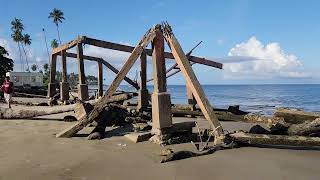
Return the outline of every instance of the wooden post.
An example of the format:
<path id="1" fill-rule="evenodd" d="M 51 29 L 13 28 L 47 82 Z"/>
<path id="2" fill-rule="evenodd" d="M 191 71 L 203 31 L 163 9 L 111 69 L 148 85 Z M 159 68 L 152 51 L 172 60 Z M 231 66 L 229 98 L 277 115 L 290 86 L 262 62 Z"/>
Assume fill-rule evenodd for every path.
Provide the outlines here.
<path id="1" fill-rule="evenodd" d="M 191 89 L 187 86 L 189 85 L 186 85 L 186 89 L 187 95 L 188 104 L 189 104 L 192 111 L 194 111 L 196 109 L 195 106 L 196 105 L 196 101 L 193 95 Z"/>
<path id="2" fill-rule="evenodd" d="M 103 74 L 102 61 L 98 61 L 98 97 L 102 97 L 103 95 Z"/>
<path id="3" fill-rule="evenodd" d="M 82 43 L 78 43 L 77 46 L 77 53 L 79 77 L 79 82 L 78 89 L 79 99 L 82 100 L 88 100 L 88 87 L 86 83 L 85 76 L 84 66 L 83 53 L 83 48 Z"/>
<path id="4" fill-rule="evenodd" d="M 141 109 L 147 108 L 149 103 L 149 95 L 146 82 L 147 78 L 146 70 L 147 66 L 146 60 L 147 62 L 147 56 L 145 52 L 143 52 L 140 57 L 140 62 L 141 60 L 140 66 L 141 64 L 140 79 L 141 83 L 140 86 L 138 100 L 138 107 L 136 107 L 140 110 Z"/>
<path id="5" fill-rule="evenodd" d="M 56 65 L 57 55 L 53 54 L 51 54 L 51 58 L 50 73 L 49 81 L 48 86 L 48 97 L 51 98 L 56 94 L 56 78 L 55 80 L 56 72 Z"/>
<path id="6" fill-rule="evenodd" d="M 66 56 L 66 51 L 64 50 L 62 51 L 61 52 L 62 68 L 62 82 L 60 84 L 60 96 L 62 101 L 67 102 L 65 101 L 69 100 L 69 83 L 67 81 L 67 73 Z"/>
<path id="7" fill-rule="evenodd" d="M 172 126 L 171 102 L 169 93 L 167 93 L 166 75 L 166 71 L 164 53 L 164 39 L 161 31 L 159 26 L 156 27 L 156 36 L 153 41 L 153 55 L 152 53 L 153 67 L 154 90 L 152 96 L 152 122 L 153 120 L 152 128 L 152 132 L 157 135 L 161 135 L 164 128 L 168 128 Z"/>
<path id="8" fill-rule="evenodd" d="M 171 27 L 165 27 L 165 37 L 169 47 L 170 48 L 175 59 L 185 78 L 187 82 L 187 86 L 190 87 L 191 90 L 201 110 L 205 117 L 210 123 L 214 131 L 214 135 L 216 136 L 215 141 L 216 144 L 222 143 L 223 141 L 224 136 L 223 129 L 218 119 L 214 113 L 213 108 L 210 104 L 210 103 L 205 94 L 200 84 L 193 71 L 189 61 L 182 49 L 178 41 L 175 37 L 171 31 Z"/>

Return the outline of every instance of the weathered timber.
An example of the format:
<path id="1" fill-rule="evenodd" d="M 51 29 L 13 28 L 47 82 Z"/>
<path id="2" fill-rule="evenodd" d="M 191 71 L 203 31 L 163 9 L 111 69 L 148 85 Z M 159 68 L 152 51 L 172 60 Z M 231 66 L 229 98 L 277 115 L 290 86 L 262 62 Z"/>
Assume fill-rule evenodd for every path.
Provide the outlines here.
<path id="1" fill-rule="evenodd" d="M 125 94 L 121 94 L 112 96 L 107 99 L 108 100 L 103 101 L 99 100 L 94 107 L 94 108 L 90 113 L 89 115 L 84 117 L 81 119 L 75 124 L 64 130 L 56 135 L 56 137 L 71 137 L 86 126 L 93 121 L 96 120 L 96 119 L 109 103 L 122 101 L 127 100 L 133 97 L 131 94 L 127 93 Z"/>
<path id="2" fill-rule="evenodd" d="M 153 72 L 154 86 L 152 96 L 152 132 L 159 135 L 162 133 L 162 129 L 172 126 L 171 105 L 170 93 L 167 93 L 166 72 L 164 53 L 164 38 L 162 33 L 160 29 L 161 25 L 156 25 L 156 36 L 152 42 L 153 52 L 152 56 L 153 68 Z"/>
<path id="3" fill-rule="evenodd" d="M 78 123 L 67 129 L 56 135 L 58 136 L 55 137 L 71 137 L 88 124 L 95 120 L 103 110 L 107 103 L 111 103 L 113 99 L 111 97 L 112 95 L 116 90 L 124 78 L 144 49 L 153 39 L 155 37 L 155 33 L 153 29 L 151 29 L 143 37 L 136 47 L 132 52 L 128 59 L 113 81 L 103 97 L 100 99 L 91 112 L 88 117 L 81 119 Z M 127 98 L 122 100 L 130 99 L 128 98 L 128 96 Z"/>
<path id="4" fill-rule="evenodd" d="M 316 137 L 295 136 L 277 135 L 256 134 L 245 133 L 243 132 L 240 132 L 236 133 L 228 134 L 237 142 L 252 145 L 277 145 L 298 146 L 320 146 L 320 138 Z"/>
<path id="5" fill-rule="evenodd" d="M 71 48 L 76 46 L 77 44 L 82 42 L 83 38 L 82 37 L 78 37 L 78 38 L 69 42 L 58 47 L 53 49 L 52 52 L 52 54 L 57 54 L 64 50 L 67 50 Z"/>
<path id="6" fill-rule="evenodd" d="M 102 63 L 100 60 L 98 63 L 98 97 L 102 97 L 103 95 L 103 72 Z"/>
<path id="7" fill-rule="evenodd" d="M 138 104 L 137 108 L 139 111 L 144 109 L 148 107 L 149 103 L 149 91 L 148 93 L 146 78 L 147 80 L 147 55 L 143 52 L 140 57 L 140 86 L 138 100 Z"/>
<path id="8" fill-rule="evenodd" d="M 152 136 L 151 132 L 141 132 L 137 133 L 130 133 L 123 136 L 125 137 L 131 141 L 135 143 L 146 141 L 148 141 L 151 137 Z"/>
<path id="9" fill-rule="evenodd" d="M 291 135 L 309 136 L 320 136 L 320 118 L 318 118 L 312 121 L 306 121 L 300 124 L 295 124 L 291 125 L 288 129 L 288 134 Z"/>
<path id="10" fill-rule="evenodd" d="M 132 53 L 131 52 L 134 50 L 134 47 L 120 44 L 104 41 L 91 38 L 87 37 L 84 36 L 84 43 L 99 47 L 115 50 Z M 206 59 L 206 58 L 199 57 L 193 56 L 189 56 L 189 60 L 196 63 L 205 65 L 217 68 L 222 69 L 223 65 L 221 63 Z M 165 52 L 164 53 L 164 57 L 167 59 L 174 59 L 174 56 L 171 54 L 173 53 Z M 148 56 L 152 56 L 152 49 L 145 49 L 145 51 Z"/>
<path id="11" fill-rule="evenodd" d="M 171 31 L 171 27 L 168 27 L 163 30 L 165 31 L 164 35 L 169 47 L 170 48 L 175 59 L 185 78 L 186 79 L 187 85 L 191 90 L 199 106 L 205 117 L 209 122 L 213 129 L 217 129 L 214 132 L 217 138 L 221 138 L 223 135 L 223 129 L 218 119 L 214 113 L 213 109 L 208 100 L 200 84 L 193 71 L 189 61 L 183 51 L 179 43 Z"/>
<path id="12" fill-rule="evenodd" d="M 307 112 L 300 110 L 292 109 L 288 109 L 280 108 L 276 110 L 274 114 L 275 117 L 283 117 L 286 122 L 296 124 L 302 123 L 305 121 L 315 120 L 315 119 L 320 117 L 320 113 L 311 112 Z"/>

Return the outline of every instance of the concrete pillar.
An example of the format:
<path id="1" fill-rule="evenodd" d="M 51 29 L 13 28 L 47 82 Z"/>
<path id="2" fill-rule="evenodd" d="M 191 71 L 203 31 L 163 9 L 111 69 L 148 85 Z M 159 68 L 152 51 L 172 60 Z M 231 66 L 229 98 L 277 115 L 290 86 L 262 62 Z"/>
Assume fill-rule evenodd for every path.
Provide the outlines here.
<path id="1" fill-rule="evenodd" d="M 60 84 L 60 96 L 62 101 L 66 101 L 69 100 L 69 83 L 67 81 L 67 73 L 66 56 L 66 52 L 64 49 L 61 53 L 62 67 L 62 82 Z"/>
<path id="2" fill-rule="evenodd" d="M 139 96 L 138 97 L 138 104 L 137 108 L 138 110 L 147 108 L 149 104 L 149 95 L 147 87 L 147 79 L 146 70 L 147 66 L 146 59 L 147 61 L 147 56 L 145 52 L 143 52 L 140 57 L 140 62 L 141 60 L 140 66 L 141 64 L 140 70 L 141 68 L 140 75 L 140 82 L 141 82 L 139 91 L 138 92 Z"/>
<path id="3" fill-rule="evenodd" d="M 56 81 L 55 77 L 56 75 L 56 65 L 57 55 L 52 54 L 51 57 L 50 71 L 48 87 L 48 97 L 51 98 L 56 94 L 56 86 L 57 88 Z"/>
<path id="4" fill-rule="evenodd" d="M 103 69 L 102 62 L 100 61 L 98 61 L 98 97 L 102 97 L 103 95 Z"/>
<path id="5" fill-rule="evenodd" d="M 186 88 L 187 96 L 188 104 L 190 105 L 191 109 L 191 110 L 195 110 L 197 108 L 195 107 L 197 103 L 195 99 L 189 86 L 186 84 Z"/>
<path id="6" fill-rule="evenodd" d="M 83 48 L 82 43 L 78 43 L 77 46 L 77 50 L 78 68 L 79 78 L 78 93 L 79 99 L 85 101 L 89 99 L 88 91 L 88 87 L 86 83 L 84 67 L 83 50 Z"/>
<path id="7" fill-rule="evenodd" d="M 156 29 L 156 36 L 153 41 L 153 55 L 152 53 L 153 67 L 154 90 L 152 96 L 152 119 L 153 123 L 152 132 L 158 135 L 162 134 L 162 130 L 171 127 L 172 125 L 171 102 L 170 95 L 167 91 L 166 76 L 166 71 L 164 53 L 164 38 L 160 29 Z"/>

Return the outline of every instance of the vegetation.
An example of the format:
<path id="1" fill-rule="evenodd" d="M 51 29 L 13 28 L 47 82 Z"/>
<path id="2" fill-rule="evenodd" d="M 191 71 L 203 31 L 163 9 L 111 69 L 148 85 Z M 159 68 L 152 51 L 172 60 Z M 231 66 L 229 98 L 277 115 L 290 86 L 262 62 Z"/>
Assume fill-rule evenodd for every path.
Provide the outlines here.
<path id="1" fill-rule="evenodd" d="M 51 42 L 51 48 L 53 49 L 58 47 L 59 45 L 58 41 L 55 39 L 54 38 Z"/>
<path id="2" fill-rule="evenodd" d="M 21 71 L 22 69 L 22 64 L 23 66 L 22 57 L 20 43 L 22 42 L 23 38 L 22 31 L 24 30 L 24 26 L 21 19 L 14 18 L 13 22 L 12 20 L 11 23 L 11 28 L 12 32 L 11 36 L 14 42 L 16 42 L 18 46 L 19 50 L 20 59 L 21 65 Z"/>
<path id="3" fill-rule="evenodd" d="M 59 42 L 61 45 L 61 41 L 59 29 L 59 23 L 62 23 L 62 20 L 65 20 L 64 15 L 64 14 L 61 10 L 54 8 L 52 12 L 51 11 L 48 18 L 53 20 L 53 22 L 56 26 L 57 31 L 58 35 Z"/>
<path id="4" fill-rule="evenodd" d="M 28 60 L 25 48 L 23 47 L 26 46 L 30 46 L 31 44 L 31 39 L 29 34 L 24 34 L 22 38 L 22 43 L 23 43 L 22 47 L 24 52 L 27 65 L 27 71 L 30 72 Z"/>
<path id="5" fill-rule="evenodd" d="M 8 72 L 13 70 L 13 67 L 14 63 L 12 59 L 8 58 L 9 54 L 4 47 L 0 46 L 0 81 L 1 83 L 5 80 L 4 79 L 7 71 Z"/>
<path id="6" fill-rule="evenodd" d="M 37 66 L 36 64 L 32 64 L 31 67 L 31 69 L 34 73 L 36 71 L 38 67 Z"/>

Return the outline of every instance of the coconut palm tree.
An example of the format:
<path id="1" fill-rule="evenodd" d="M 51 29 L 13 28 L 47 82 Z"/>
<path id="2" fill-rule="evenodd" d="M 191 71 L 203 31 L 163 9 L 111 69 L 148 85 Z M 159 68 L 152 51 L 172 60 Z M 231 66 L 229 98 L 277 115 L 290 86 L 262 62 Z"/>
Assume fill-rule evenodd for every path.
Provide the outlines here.
<path id="1" fill-rule="evenodd" d="M 23 42 L 22 47 L 25 55 L 25 59 L 27 64 L 27 71 L 31 72 L 30 71 L 28 61 L 26 51 L 24 47 L 24 46 L 28 46 L 31 45 L 31 39 L 29 34 L 24 34 L 23 38 L 22 39 L 22 44 Z"/>
<path id="2" fill-rule="evenodd" d="M 54 38 L 51 42 L 51 48 L 53 49 L 58 47 L 59 45 L 58 41 L 55 39 Z"/>
<path id="3" fill-rule="evenodd" d="M 24 26 L 21 19 L 15 18 L 13 18 L 15 19 L 11 21 L 11 28 L 12 32 L 11 36 L 14 42 L 16 42 L 18 44 L 20 60 L 21 64 L 21 71 L 23 70 L 23 66 L 21 50 L 20 44 L 23 38 L 22 31 L 24 30 Z"/>
<path id="4" fill-rule="evenodd" d="M 59 40 L 60 44 L 61 44 L 60 34 L 59 29 L 59 23 L 62 23 L 62 20 L 65 20 L 64 15 L 64 14 L 61 10 L 54 8 L 52 12 L 51 11 L 48 17 L 49 19 L 52 18 L 53 22 L 56 26 Z"/>

